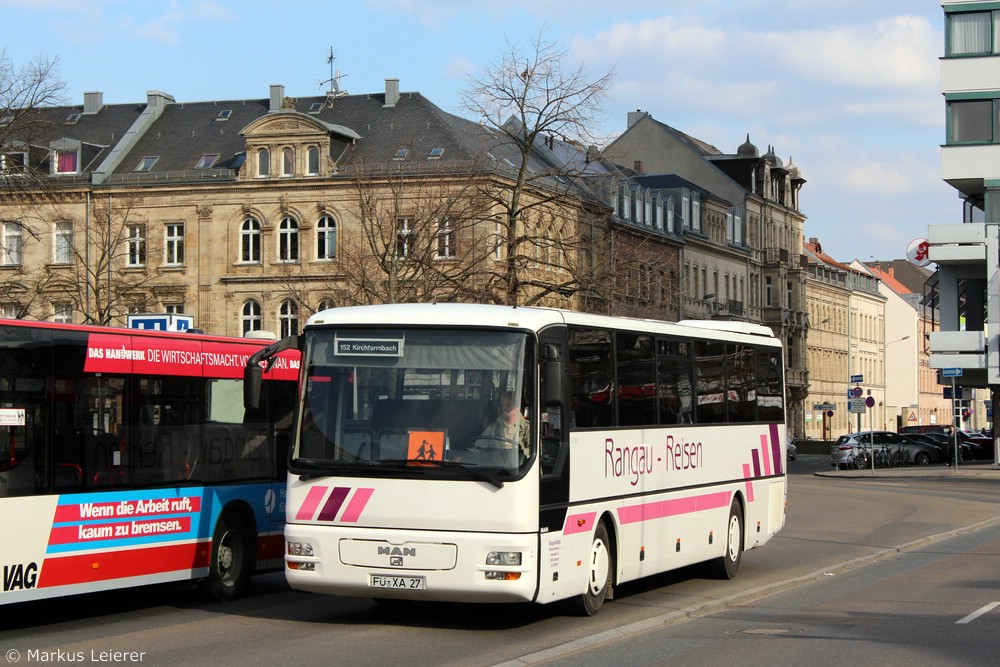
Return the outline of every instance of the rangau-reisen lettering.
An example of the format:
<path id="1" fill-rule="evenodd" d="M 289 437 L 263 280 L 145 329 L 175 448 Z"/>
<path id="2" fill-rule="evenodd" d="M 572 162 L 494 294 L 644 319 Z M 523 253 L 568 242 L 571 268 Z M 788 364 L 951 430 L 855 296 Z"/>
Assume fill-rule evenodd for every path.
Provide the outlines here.
<path id="1" fill-rule="evenodd" d="M 703 449 L 701 441 L 693 442 L 675 439 L 671 434 L 666 441 L 666 462 L 667 470 L 686 470 L 703 468 Z"/>
<path id="2" fill-rule="evenodd" d="M 644 444 L 620 447 L 615 446 L 613 439 L 607 438 L 605 442 L 605 477 L 628 478 L 631 486 L 636 486 L 640 477 L 645 474 L 651 474 L 653 470 L 653 462 L 654 458 L 651 446 Z"/>

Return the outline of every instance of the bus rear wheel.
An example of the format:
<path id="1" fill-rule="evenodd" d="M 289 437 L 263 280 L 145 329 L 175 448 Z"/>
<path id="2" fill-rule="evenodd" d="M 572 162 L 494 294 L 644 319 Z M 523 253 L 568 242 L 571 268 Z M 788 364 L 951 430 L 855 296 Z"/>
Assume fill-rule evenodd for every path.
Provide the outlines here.
<path id="1" fill-rule="evenodd" d="M 587 588 L 583 594 L 570 599 L 571 609 L 576 615 L 585 616 L 591 616 L 597 613 L 602 606 L 608 595 L 612 582 L 613 563 L 614 561 L 605 524 L 603 522 L 598 524 L 589 555 Z"/>
<path id="2" fill-rule="evenodd" d="M 236 599 L 243 593 L 247 585 L 255 563 L 254 548 L 255 540 L 252 527 L 242 515 L 230 512 L 221 516 L 216 526 L 212 541 L 209 577 L 204 583 L 205 592 L 209 598 L 221 602 Z"/>
<path id="3" fill-rule="evenodd" d="M 732 503 L 727 524 L 726 537 L 726 549 L 723 555 L 709 562 L 709 572 L 715 579 L 733 579 L 737 574 L 740 566 L 743 549 L 743 520 L 739 502 L 735 499 Z"/>

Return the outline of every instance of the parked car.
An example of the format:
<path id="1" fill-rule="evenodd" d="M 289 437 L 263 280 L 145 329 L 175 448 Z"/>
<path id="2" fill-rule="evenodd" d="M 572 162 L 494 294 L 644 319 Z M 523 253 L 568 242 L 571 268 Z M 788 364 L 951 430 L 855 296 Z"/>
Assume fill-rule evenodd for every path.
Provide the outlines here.
<path id="1" fill-rule="evenodd" d="M 873 442 L 875 449 L 884 447 L 894 451 L 900 448 L 907 453 L 907 464 L 924 465 L 944 461 L 942 449 L 934 444 L 911 439 L 906 436 L 890 431 L 868 431 L 843 435 L 831 447 L 831 465 L 839 469 L 854 467 L 856 458 L 859 453 L 868 451 Z"/>
<path id="2" fill-rule="evenodd" d="M 959 430 L 959 438 L 961 443 L 969 446 L 971 459 L 976 460 L 995 460 L 994 446 L 994 442 L 993 438 L 982 434 Z"/>
<path id="3" fill-rule="evenodd" d="M 933 441 L 941 448 L 944 453 L 944 461 L 950 464 L 954 458 L 953 448 L 954 444 L 954 437 L 943 433 L 928 432 L 921 434 L 908 434 L 908 437 L 918 436 L 925 439 L 929 439 Z M 973 446 L 971 443 L 960 441 L 960 461 L 968 461 L 973 459 Z"/>
<path id="4" fill-rule="evenodd" d="M 898 433 L 908 435 L 916 433 L 923 434 L 931 434 L 936 433 L 950 436 L 953 428 L 950 424 L 922 424 L 918 425 L 909 425 L 899 428 Z"/>

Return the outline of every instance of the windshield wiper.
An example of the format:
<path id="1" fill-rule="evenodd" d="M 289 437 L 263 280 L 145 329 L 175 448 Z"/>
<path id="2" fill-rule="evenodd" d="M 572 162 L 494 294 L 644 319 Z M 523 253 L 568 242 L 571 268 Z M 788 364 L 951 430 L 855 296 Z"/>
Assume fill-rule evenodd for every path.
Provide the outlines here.
<path id="1" fill-rule="evenodd" d="M 424 460 L 422 459 L 417 462 L 426 465 L 435 465 L 439 467 L 454 468 L 460 469 L 464 471 L 474 478 L 486 482 L 499 489 L 503 489 L 504 483 L 482 470 L 458 461 L 440 460 Z M 407 463 L 413 463 L 413 460 L 406 460 Z"/>

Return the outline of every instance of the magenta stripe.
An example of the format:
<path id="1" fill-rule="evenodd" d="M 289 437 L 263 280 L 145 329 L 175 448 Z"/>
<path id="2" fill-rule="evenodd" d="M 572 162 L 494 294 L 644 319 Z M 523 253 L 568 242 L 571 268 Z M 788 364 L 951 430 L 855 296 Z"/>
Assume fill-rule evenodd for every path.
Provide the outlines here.
<path id="1" fill-rule="evenodd" d="M 647 503 L 620 508 L 617 511 L 621 523 L 626 524 L 652 520 L 726 507 L 730 505 L 730 492 L 717 492 L 703 495 Z"/>
<path id="2" fill-rule="evenodd" d="M 374 488 L 359 488 L 353 495 L 344 512 L 341 518 L 341 522 L 357 522 L 362 512 L 374 491 Z"/>
<path id="3" fill-rule="evenodd" d="M 565 523 L 563 533 L 567 535 L 578 533 L 588 532 L 593 528 L 596 515 L 596 511 L 587 513 L 572 515 L 568 515 Z"/>
<path id="4" fill-rule="evenodd" d="M 318 519 L 322 521 L 330 521 L 334 520 L 350 490 L 350 487 L 335 487 L 326 503 L 320 513 Z"/>
<path id="5" fill-rule="evenodd" d="M 770 476 L 771 472 L 770 457 L 768 451 L 768 440 L 767 435 L 761 434 L 760 439 L 761 451 L 763 455 L 764 472 L 766 476 Z"/>
<path id="6" fill-rule="evenodd" d="M 770 439 L 772 455 L 775 468 L 775 474 L 783 474 L 783 463 L 781 453 L 781 445 L 778 434 L 778 428 L 777 424 L 770 424 Z"/>
<path id="7" fill-rule="evenodd" d="M 761 473 L 760 456 L 760 452 L 756 449 L 752 449 L 752 460 L 754 477 L 759 477 Z M 765 451 L 765 459 L 766 457 L 766 449 Z"/>
<path id="8" fill-rule="evenodd" d="M 295 518 L 299 521 L 311 520 L 319 504 L 329 487 L 325 486 L 314 486 L 309 491 L 304 502 L 298 511 Z"/>

